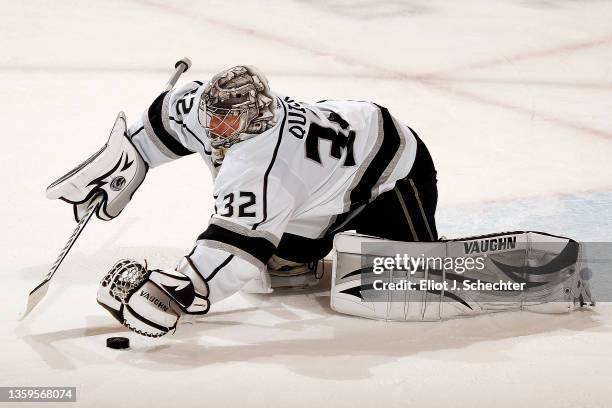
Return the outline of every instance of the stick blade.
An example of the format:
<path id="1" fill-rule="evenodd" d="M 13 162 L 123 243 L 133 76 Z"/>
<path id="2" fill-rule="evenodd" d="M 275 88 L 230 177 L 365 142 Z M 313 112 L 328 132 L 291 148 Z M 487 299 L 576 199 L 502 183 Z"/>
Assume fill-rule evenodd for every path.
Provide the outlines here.
<path id="1" fill-rule="evenodd" d="M 24 320 L 40 301 L 43 299 L 47 292 L 50 284 L 50 279 L 43 280 L 44 281 L 31 291 L 28 297 L 26 308 L 23 312 L 18 319 L 20 321 Z"/>

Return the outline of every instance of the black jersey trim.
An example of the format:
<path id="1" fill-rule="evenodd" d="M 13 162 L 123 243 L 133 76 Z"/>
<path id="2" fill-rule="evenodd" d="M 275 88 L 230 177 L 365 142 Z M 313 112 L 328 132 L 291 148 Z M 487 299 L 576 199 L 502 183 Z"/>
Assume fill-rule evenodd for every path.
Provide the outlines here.
<path id="1" fill-rule="evenodd" d="M 437 174 L 432 157 L 427 147 L 415 131 L 411 128 L 407 127 L 415 138 L 416 142 L 416 152 L 415 159 L 409 172 L 406 178 L 417 179 L 428 179 L 435 178 Z"/>
<path id="2" fill-rule="evenodd" d="M 185 147 L 168 132 L 163 125 L 162 116 L 162 111 L 164 100 L 168 92 L 164 92 L 157 97 L 148 109 L 148 118 L 153 131 L 157 137 L 170 151 L 178 156 L 184 156 L 195 153 Z"/>
<path id="3" fill-rule="evenodd" d="M 283 110 L 284 115 L 280 126 L 277 143 L 276 144 L 271 161 L 264 175 L 263 188 L 263 216 L 262 221 L 254 224 L 252 228 L 254 231 L 261 224 L 267 220 L 267 197 L 268 177 L 271 170 L 275 162 L 282 139 L 284 130 L 285 123 L 287 116 L 287 109 L 284 102 L 279 98 L 277 98 L 281 103 Z"/>
<path id="4" fill-rule="evenodd" d="M 207 280 L 209 281 L 214 278 L 216 274 L 230 262 L 234 257 L 234 256 L 235 255 L 231 254 L 220 264 L 216 267 L 210 275 Z"/>
<path id="5" fill-rule="evenodd" d="M 276 255 L 282 258 L 293 262 L 304 263 L 317 261 L 324 258 L 330 251 L 333 245 L 333 236 L 326 236 L 322 238 L 309 238 L 285 232 L 275 252 Z"/>
<path id="6" fill-rule="evenodd" d="M 262 237 L 251 237 L 241 234 L 235 232 L 215 224 L 210 224 L 206 230 L 198 237 L 198 240 L 208 240 L 220 242 L 237 248 L 251 255 L 264 264 L 265 265 L 276 249 L 276 247 L 273 243 Z"/>
<path id="7" fill-rule="evenodd" d="M 141 126 L 140 128 L 136 130 L 133 134 L 129 135 L 130 138 L 132 138 L 142 131 L 144 128 L 144 126 Z"/>
<path id="8" fill-rule="evenodd" d="M 205 145 L 201 139 L 182 121 L 173 117 L 174 116 L 170 116 L 169 119 L 180 125 L 184 129 L 190 133 L 202 146 L 205 154 L 207 155 L 211 155 L 211 151 L 207 150 Z"/>
<path id="9" fill-rule="evenodd" d="M 372 196 L 372 190 L 382 176 L 385 170 L 394 157 L 400 147 L 401 143 L 400 135 L 390 114 L 387 109 L 381 106 L 374 104 L 379 110 L 383 121 L 383 140 L 378 151 L 372 159 L 357 185 L 353 189 L 350 194 L 351 209 L 370 200 Z"/>
<path id="10" fill-rule="evenodd" d="M 326 230 L 325 235 L 327 235 L 343 225 L 352 213 L 354 211 L 364 204 L 368 203 L 372 197 L 372 190 L 379 181 L 388 165 L 392 161 L 401 145 L 401 140 L 400 135 L 388 110 L 380 105 L 372 104 L 377 107 L 382 117 L 383 125 L 383 139 L 379 149 L 371 160 L 359 181 L 351 191 L 349 195 L 349 210 L 337 216 L 336 218 Z"/>
<path id="11" fill-rule="evenodd" d="M 210 293 L 210 289 L 208 283 L 212 278 L 234 258 L 233 254 L 229 255 L 225 260 L 214 269 L 210 275 L 206 279 L 197 267 L 191 258 L 198 246 L 197 244 L 193 248 L 191 252 L 185 257 L 187 261 L 190 266 L 195 272 L 201 280 L 205 287 L 207 295 L 202 295 L 197 292 L 197 288 L 194 286 L 195 296 L 201 299 L 207 300 Z M 210 307 L 210 302 L 208 302 L 207 307 L 204 313 L 207 313 Z"/>
<path id="12" fill-rule="evenodd" d="M 192 250 L 185 258 L 187 262 L 190 267 L 201 281 L 204 285 L 206 290 L 206 294 L 210 292 L 208 287 L 207 280 L 200 271 L 195 264 L 191 258 L 197 247 L 197 244 Z M 194 285 L 194 288 L 197 293 L 196 285 L 193 282 L 193 279 L 192 282 Z"/>

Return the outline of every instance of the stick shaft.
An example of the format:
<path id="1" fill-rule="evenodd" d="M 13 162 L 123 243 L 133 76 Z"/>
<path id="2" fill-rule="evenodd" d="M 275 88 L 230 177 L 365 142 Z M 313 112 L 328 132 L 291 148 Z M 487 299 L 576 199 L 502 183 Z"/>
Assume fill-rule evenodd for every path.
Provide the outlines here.
<path id="1" fill-rule="evenodd" d="M 92 202 L 84 217 L 78 222 L 77 226 L 71 235 L 69 239 L 57 258 L 45 276 L 42 282 L 31 291 L 28 297 L 26 308 L 18 320 L 23 320 L 45 296 L 49 287 L 50 281 L 83 230 L 93 215 L 97 210 L 101 204 L 101 197 Z"/>
<path id="2" fill-rule="evenodd" d="M 70 238 L 54 263 L 46 275 L 46 279 L 50 279 L 55 273 L 76 241 L 80 234 L 99 207 L 102 201 L 101 198 L 95 200 L 91 203 L 89 208 L 84 216 L 78 223 Z"/>
<path id="3" fill-rule="evenodd" d="M 45 296 L 49 287 L 50 281 L 56 272 L 81 233 L 93 215 L 98 209 L 102 202 L 102 197 L 93 200 L 85 215 L 78 223 L 70 238 L 49 270 L 40 284 L 39 284 L 30 292 L 25 310 L 18 320 L 23 320 Z M 169 91 L 173 89 L 181 75 L 190 68 L 191 62 L 188 58 L 184 58 L 176 62 L 175 66 L 175 70 L 166 85 L 165 91 Z"/>
<path id="4" fill-rule="evenodd" d="M 183 58 L 175 63 L 175 70 L 174 72 L 168 81 L 164 90 L 166 92 L 172 90 L 176 84 L 181 75 L 191 67 L 191 61 L 187 58 Z"/>

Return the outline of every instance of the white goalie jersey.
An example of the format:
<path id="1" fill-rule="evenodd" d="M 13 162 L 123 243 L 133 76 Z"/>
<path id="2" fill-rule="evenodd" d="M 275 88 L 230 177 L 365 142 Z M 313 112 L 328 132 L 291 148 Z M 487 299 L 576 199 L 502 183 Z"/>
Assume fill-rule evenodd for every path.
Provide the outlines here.
<path id="1" fill-rule="evenodd" d="M 324 256 L 311 244 L 334 233 L 366 204 L 382 193 L 391 190 L 397 181 L 407 176 L 414 162 L 416 151 L 416 139 L 411 129 L 390 115 L 387 109 L 370 102 L 356 101 L 323 101 L 312 104 L 297 102 L 288 97 L 276 94 L 275 125 L 265 132 L 236 144 L 227 150 L 222 165 L 215 163 L 204 129 L 198 121 L 198 104 L 205 84 L 193 81 L 181 88 L 160 95 L 138 121 L 130 126 L 129 134 L 148 165 L 153 167 L 192 153 L 200 153 L 213 174 L 215 211 L 208 226 L 198 238 L 196 247 L 185 259 L 181 271 L 191 278 L 197 291 L 208 296 L 212 303 L 237 291 L 248 282 L 254 280 L 265 290 L 269 286 L 265 273 L 266 261 L 279 250 L 283 258 L 299 262 L 313 261 Z"/>

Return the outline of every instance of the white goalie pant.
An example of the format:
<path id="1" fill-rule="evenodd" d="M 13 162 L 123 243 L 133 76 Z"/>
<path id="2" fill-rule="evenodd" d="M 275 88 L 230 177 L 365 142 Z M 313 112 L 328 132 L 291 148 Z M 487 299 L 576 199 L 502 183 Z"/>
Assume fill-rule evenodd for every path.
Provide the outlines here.
<path id="1" fill-rule="evenodd" d="M 427 243 L 398 242 L 351 233 L 340 233 L 334 238 L 331 304 L 332 309 L 341 313 L 374 319 L 394 321 L 434 321 L 501 311 L 522 310 L 544 313 L 564 313 L 586 305 L 593 305 L 589 285 L 590 273 L 580 244 L 572 239 L 536 232 L 514 232 Z"/>

